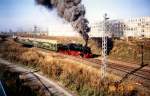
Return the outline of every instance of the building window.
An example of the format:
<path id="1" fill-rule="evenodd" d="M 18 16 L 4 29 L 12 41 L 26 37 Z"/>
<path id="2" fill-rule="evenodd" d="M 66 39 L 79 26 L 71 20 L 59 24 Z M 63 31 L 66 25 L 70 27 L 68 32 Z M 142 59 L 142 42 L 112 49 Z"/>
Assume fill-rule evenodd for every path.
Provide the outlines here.
<path id="1" fill-rule="evenodd" d="M 143 28 L 146 26 L 142 25 Z"/>
<path id="2" fill-rule="evenodd" d="M 141 23 L 138 23 L 138 26 L 141 26 Z"/>
<path id="3" fill-rule="evenodd" d="M 146 27 L 147 26 L 150 24 L 146 23 Z"/>

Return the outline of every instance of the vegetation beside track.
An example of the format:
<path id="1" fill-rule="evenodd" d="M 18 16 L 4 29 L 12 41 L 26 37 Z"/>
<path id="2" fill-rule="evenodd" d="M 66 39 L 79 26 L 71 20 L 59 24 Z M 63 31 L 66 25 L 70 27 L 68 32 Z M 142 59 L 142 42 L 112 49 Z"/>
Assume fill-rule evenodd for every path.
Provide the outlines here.
<path id="1" fill-rule="evenodd" d="M 24 80 L 26 79 L 22 80 L 24 79 L 20 80 L 19 77 L 20 79 L 19 74 L 20 76 L 21 72 L 14 70 L 11 69 L 11 67 L 7 66 L 4 64 L 0 62 L 0 80 L 3 80 L 6 84 L 6 89 L 5 89 L 7 93 L 5 93 L 9 96 L 43 96 L 41 95 L 36 95 L 40 93 L 39 91 L 41 86 L 38 86 L 40 85 L 36 82 L 38 81 L 34 81 L 34 84 L 32 81 L 32 86 L 31 85 L 31 81 L 33 80 Z M 34 88 L 32 87 L 36 87 L 37 88 Z"/>
<path id="2" fill-rule="evenodd" d="M 108 76 L 105 81 L 102 81 L 100 77 L 100 71 L 97 69 L 89 66 L 85 64 L 74 62 L 68 61 L 63 58 L 66 58 L 58 55 L 55 55 L 51 53 L 42 53 L 37 50 L 34 48 L 26 48 L 19 44 L 18 44 L 11 40 L 8 41 L 4 41 L 0 43 L 0 49 L 1 57 L 11 61 L 14 62 L 22 64 L 28 66 L 38 69 L 48 76 L 52 79 L 58 81 L 64 85 L 66 87 L 72 90 L 77 92 L 79 96 L 125 96 L 123 95 L 129 96 L 133 96 L 136 94 L 138 94 L 144 96 L 149 95 L 143 91 L 138 90 L 135 84 L 134 85 L 131 81 L 127 81 L 123 83 L 116 87 L 114 81 L 119 78 L 118 77 L 113 75 L 108 75 Z"/>
<path id="3" fill-rule="evenodd" d="M 129 39 L 128 41 L 126 40 L 119 40 L 115 39 L 110 41 L 108 42 L 110 42 L 110 46 L 107 47 L 111 50 L 110 51 L 108 56 L 110 59 L 122 61 L 133 64 L 141 64 L 141 58 L 142 52 L 140 51 L 142 50 L 141 46 L 143 42 L 143 60 L 145 64 L 150 64 L 150 39 L 145 39 L 141 40 L 137 39 Z M 90 38 L 89 41 L 88 46 L 91 48 L 92 52 L 92 53 L 96 54 L 101 55 L 101 38 Z M 73 42 L 81 44 L 84 44 L 84 40 L 83 42 L 82 38 L 78 38 L 72 37 L 74 38 L 68 37 L 47 37 L 46 39 L 58 40 L 60 43 L 64 43 L 64 44 L 68 43 Z M 43 36 L 42 38 L 44 38 Z"/>
<path id="4" fill-rule="evenodd" d="M 130 63 L 131 61 L 131 64 L 141 64 L 142 60 L 141 61 L 142 57 L 142 49 L 143 51 L 143 60 L 144 64 L 150 64 L 150 40 L 146 40 L 141 42 L 142 41 L 137 40 L 133 40 L 128 42 L 126 41 L 122 41 L 116 40 L 115 39 L 114 43 L 113 47 L 114 46 L 110 53 L 109 58 L 116 60 L 118 60 Z M 143 49 L 141 48 L 142 44 L 143 42 Z"/>

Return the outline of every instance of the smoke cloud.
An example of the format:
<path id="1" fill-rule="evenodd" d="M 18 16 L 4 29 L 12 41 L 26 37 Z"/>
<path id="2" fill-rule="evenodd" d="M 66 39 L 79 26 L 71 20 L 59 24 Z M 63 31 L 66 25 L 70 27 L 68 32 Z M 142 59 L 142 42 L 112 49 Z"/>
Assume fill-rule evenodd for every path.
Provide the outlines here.
<path id="1" fill-rule="evenodd" d="M 52 10 L 54 8 L 58 9 L 57 10 L 58 15 L 63 18 L 67 21 L 70 22 L 73 27 L 76 31 L 80 33 L 80 34 L 83 38 L 85 41 L 85 46 L 87 46 L 89 36 L 88 35 L 89 30 L 90 32 L 90 27 L 88 26 L 89 22 L 88 21 L 85 17 L 85 13 L 86 13 L 84 5 L 81 4 L 81 0 L 35 0 L 37 3 L 38 4 L 42 5 Z"/>

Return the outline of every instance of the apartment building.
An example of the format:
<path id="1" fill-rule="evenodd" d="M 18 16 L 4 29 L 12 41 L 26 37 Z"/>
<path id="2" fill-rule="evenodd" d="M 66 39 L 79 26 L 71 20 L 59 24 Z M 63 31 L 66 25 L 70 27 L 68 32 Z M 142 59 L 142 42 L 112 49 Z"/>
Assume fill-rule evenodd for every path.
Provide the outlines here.
<path id="1" fill-rule="evenodd" d="M 121 20 L 110 20 L 106 22 L 106 30 L 105 30 L 107 33 L 109 37 L 133 37 L 138 38 L 142 36 L 144 36 L 146 38 L 150 38 L 150 16 L 146 16 L 148 17 L 140 17 L 127 19 Z M 96 23 L 91 24 L 91 33 L 90 31 L 89 36 L 94 37 L 101 37 L 103 36 L 104 28 L 104 23 L 102 22 L 94 22 Z"/>
<path id="2" fill-rule="evenodd" d="M 139 37 L 143 36 L 147 38 L 150 38 L 150 16 L 146 16 L 148 17 L 141 17 L 135 18 L 131 18 L 127 20 L 124 20 L 124 22 L 126 26 L 126 28 L 124 30 L 124 36 L 127 37 Z"/>
<path id="3" fill-rule="evenodd" d="M 106 22 L 106 27 L 104 27 L 104 22 L 99 22 L 98 24 L 98 22 L 91 24 L 91 32 L 89 32 L 89 36 L 92 37 L 102 37 L 105 30 L 107 32 L 107 36 L 110 37 L 123 37 L 123 31 L 125 26 L 124 23 L 120 22 L 122 21 L 116 20 L 110 20 Z"/>

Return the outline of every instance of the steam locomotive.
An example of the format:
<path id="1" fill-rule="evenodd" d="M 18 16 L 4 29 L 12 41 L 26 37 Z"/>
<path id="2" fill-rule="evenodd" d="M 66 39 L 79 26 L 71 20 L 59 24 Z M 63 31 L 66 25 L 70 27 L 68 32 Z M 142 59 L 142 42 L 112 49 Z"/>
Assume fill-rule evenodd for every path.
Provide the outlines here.
<path id="1" fill-rule="evenodd" d="M 83 45 L 79 44 L 72 43 L 66 44 L 62 44 L 60 43 L 56 40 L 41 39 L 35 38 L 18 37 L 17 37 L 14 39 L 14 40 L 22 44 L 27 47 L 36 47 L 45 49 L 61 53 L 69 55 L 78 56 L 85 58 L 92 58 L 93 56 L 93 55 L 90 48 L 88 47 L 84 47 Z"/>

